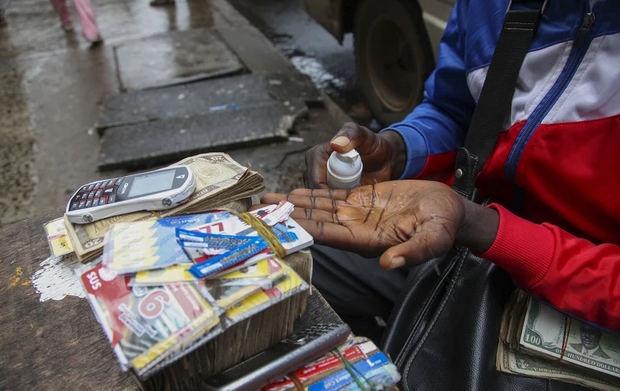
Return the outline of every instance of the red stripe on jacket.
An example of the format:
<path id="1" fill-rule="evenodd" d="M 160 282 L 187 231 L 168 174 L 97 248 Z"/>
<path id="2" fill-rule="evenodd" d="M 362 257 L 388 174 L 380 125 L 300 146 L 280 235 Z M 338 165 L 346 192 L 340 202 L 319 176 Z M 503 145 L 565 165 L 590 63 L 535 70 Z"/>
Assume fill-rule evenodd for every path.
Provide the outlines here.
<path id="1" fill-rule="evenodd" d="M 620 160 L 620 115 L 597 120 L 569 123 L 540 125 L 525 147 L 517 167 L 516 181 L 526 192 L 522 218 L 497 205 L 492 206 L 500 212 L 500 227 L 493 245 L 483 256 L 507 270 L 520 285 L 561 310 L 620 333 L 620 246 Z M 478 185 L 482 196 L 494 195 L 500 204 L 511 205 L 515 187 L 504 178 L 505 163 L 514 142 L 524 123 L 520 122 L 500 135 L 496 147 L 478 178 Z"/>

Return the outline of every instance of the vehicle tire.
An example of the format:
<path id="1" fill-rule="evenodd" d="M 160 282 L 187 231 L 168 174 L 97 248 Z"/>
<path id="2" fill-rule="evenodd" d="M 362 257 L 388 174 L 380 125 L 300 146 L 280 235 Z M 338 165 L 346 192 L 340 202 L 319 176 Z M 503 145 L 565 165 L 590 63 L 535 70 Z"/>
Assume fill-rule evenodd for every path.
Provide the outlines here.
<path id="1" fill-rule="evenodd" d="M 372 112 L 384 126 L 400 121 L 410 113 L 422 100 L 425 82 L 435 66 L 433 53 L 424 24 L 420 7 L 416 0 L 361 0 L 356 9 L 354 23 L 354 44 L 357 74 Z"/>

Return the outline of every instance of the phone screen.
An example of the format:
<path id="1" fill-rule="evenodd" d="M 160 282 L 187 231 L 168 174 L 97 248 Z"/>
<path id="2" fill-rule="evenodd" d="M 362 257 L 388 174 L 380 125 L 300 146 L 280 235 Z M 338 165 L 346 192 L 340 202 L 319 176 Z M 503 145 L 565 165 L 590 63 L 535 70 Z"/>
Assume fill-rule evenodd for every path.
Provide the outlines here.
<path id="1" fill-rule="evenodd" d="M 129 198 L 137 197 L 145 194 L 149 194 L 163 191 L 171 189 L 173 184 L 175 174 L 175 170 L 167 170 L 169 171 L 158 172 L 146 174 L 142 176 L 138 176 L 134 178 L 133 182 L 128 194 Z"/>

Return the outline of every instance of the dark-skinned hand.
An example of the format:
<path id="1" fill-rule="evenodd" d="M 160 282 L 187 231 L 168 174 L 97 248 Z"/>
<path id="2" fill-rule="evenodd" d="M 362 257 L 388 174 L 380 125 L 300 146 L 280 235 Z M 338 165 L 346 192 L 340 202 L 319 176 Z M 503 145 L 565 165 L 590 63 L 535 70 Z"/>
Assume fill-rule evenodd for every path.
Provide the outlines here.
<path id="1" fill-rule="evenodd" d="M 367 185 L 397 179 L 401 176 L 404 170 L 406 159 L 406 153 L 404 141 L 400 135 L 393 131 L 387 131 L 377 134 L 366 128 L 353 123 L 345 123 L 330 142 L 318 145 L 309 150 L 306 155 L 306 185 L 310 188 L 329 188 L 326 182 L 327 168 L 327 162 L 332 152 L 346 153 L 355 148 L 363 161 L 363 173 L 361 179 L 361 185 Z"/>
<path id="2" fill-rule="evenodd" d="M 444 254 L 452 247 L 457 233 L 465 217 L 464 200 L 449 187 L 437 182 L 408 180 L 385 182 L 350 190 L 306 189 L 293 190 L 290 195 L 278 194 L 266 194 L 261 201 L 266 204 L 276 203 L 283 199 L 287 199 L 296 206 L 291 216 L 305 229 L 311 234 L 317 243 L 358 253 L 367 257 L 382 255 L 380 261 L 381 266 L 387 270 L 402 266 L 406 263 L 417 264 Z"/>
<path id="3" fill-rule="evenodd" d="M 455 243 L 470 248 L 475 252 L 482 253 L 491 247 L 497 233 L 499 218 L 496 211 L 463 199 L 449 187 L 442 183 L 430 181 L 405 180 L 380 183 L 348 190 L 310 189 L 298 189 L 288 194 L 267 194 L 260 200 L 265 204 L 273 204 L 285 199 L 294 204 L 295 208 L 291 216 L 306 230 L 311 234 L 317 243 L 357 253 L 366 257 L 381 256 L 380 263 L 384 269 L 393 269 L 408 264 L 415 265 L 446 254 Z"/>

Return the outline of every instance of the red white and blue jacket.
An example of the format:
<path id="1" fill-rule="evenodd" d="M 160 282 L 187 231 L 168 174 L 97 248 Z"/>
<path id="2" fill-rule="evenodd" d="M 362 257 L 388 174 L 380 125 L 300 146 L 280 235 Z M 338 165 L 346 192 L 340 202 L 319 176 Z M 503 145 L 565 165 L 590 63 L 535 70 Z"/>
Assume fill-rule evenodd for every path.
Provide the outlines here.
<path id="1" fill-rule="evenodd" d="M 510 114 L 505 120 L 504 129 L 476 182 L 482 197 L 493 195 L 497 203 L 492 205 L 500 214 L 499 232 L 491 248 L 482 255 L 508 271 L 519 285 L 561 310 L 615 332 L 620 332 L 620 165 L 620 0 L 549 0 L 537 33 L 521 68 Z M 426 83 L 425 99 L 406 119 L 389 127 L 402 135 L 407 147 L 407 162 L 403 178 L 449 177 L 453 171 L 456 151 L 463 144 L 502 26 L 509 0 L 458 0 L 441 41 L 436 69 Z M 520 210 L 520 218 L 504 207 Z"/>

